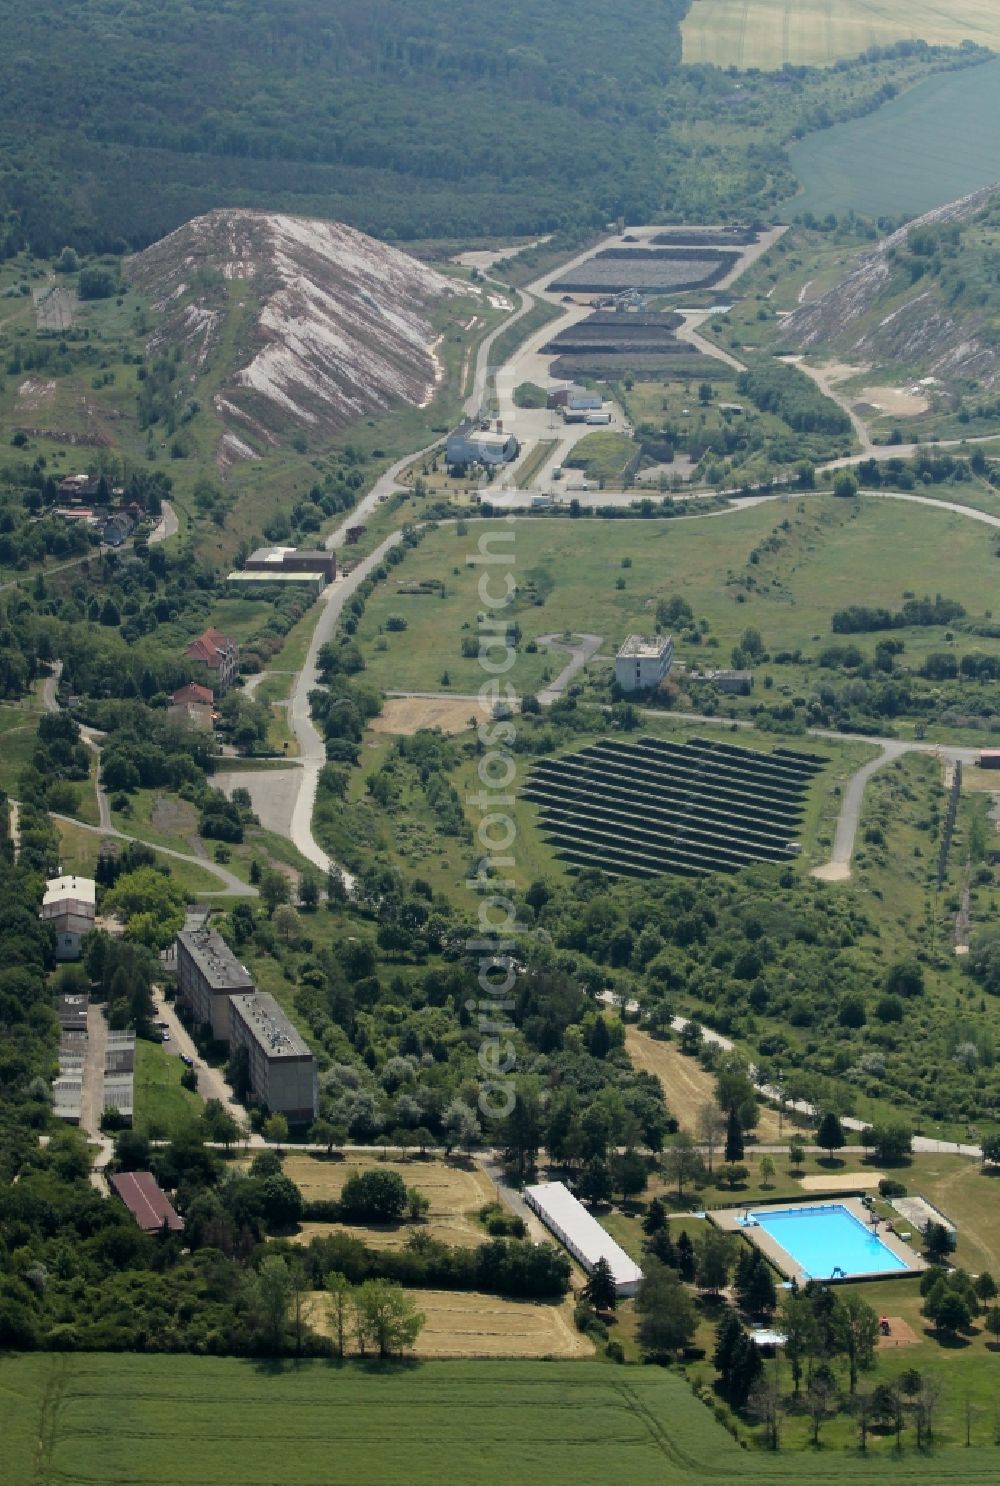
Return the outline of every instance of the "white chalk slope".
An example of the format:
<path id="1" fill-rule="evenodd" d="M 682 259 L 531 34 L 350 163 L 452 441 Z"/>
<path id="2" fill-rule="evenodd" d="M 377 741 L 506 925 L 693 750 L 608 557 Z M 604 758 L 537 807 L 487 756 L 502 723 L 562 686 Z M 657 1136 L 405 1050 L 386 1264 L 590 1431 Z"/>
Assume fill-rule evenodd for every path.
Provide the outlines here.
<path id="1" fill-rule="evenodd" d="M 357 418 L 402 402 L 420 406 L 428 401 L 440 376 L 428 310 L 434 301 L 455 291 L 452 282 L 412 257 L 342 224 L 242 209 L 222 209 L 195 219 L 128 261 L 127 276 L 149 297 L 162 319 L 150 345 L 151 353 L 180 344 L 193 381 L 207 373 L 222 373 L 213 401 L 224 428 L 218 453 L 223 464 L 254 457 L 295 431 L 328 435 Z M 233 364 L 223 369 L 216 364 L 223 353 Z"/>

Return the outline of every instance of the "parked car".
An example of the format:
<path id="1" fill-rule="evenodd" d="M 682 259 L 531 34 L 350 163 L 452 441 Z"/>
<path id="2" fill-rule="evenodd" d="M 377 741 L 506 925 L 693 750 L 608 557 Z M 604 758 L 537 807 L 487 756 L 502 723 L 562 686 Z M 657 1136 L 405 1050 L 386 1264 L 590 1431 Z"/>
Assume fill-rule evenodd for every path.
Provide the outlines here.
<path id="1" fill-rule="evenodd" d="M 161 1042 L 166 1043 L 170 1041 L 170 1034 L 168 1030 L 163 1030 L 161 1034 Z"/>
<path id="2" fill-rule="evenodd" d="M 194 1067 L 194 1060 L 188 1055 L 182 1053 L 179 1055 L 182 1062 L 188 1067 Z"/>

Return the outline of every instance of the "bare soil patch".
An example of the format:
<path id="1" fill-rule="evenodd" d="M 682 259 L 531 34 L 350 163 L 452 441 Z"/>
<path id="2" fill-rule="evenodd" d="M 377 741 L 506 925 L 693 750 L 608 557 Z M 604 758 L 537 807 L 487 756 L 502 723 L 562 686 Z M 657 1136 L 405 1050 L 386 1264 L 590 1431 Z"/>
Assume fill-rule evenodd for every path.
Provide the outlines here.
<path id="1" fill-rule="evenodd" d="M 875 1189 L 884 1176 L 881 1172 L 864 1172 L 857 1171 L 825 1175 L 815 1174 L 799 1178 L 799 1184 L 805 1192 L 828 1192 L 851 1191 L 862 1189 Z"/>
<path id="2" fill-rule="evenodd" d="M 897 417 L 915 417 L 927 412 L 931 405 L 928 395 L 919 389 L 882 386 L 864 386 L 859 395 L 860 399 L 878 412 Z"/>
<path id="3" fill-rule="evenodd" d="M 370 725 L 373 731 L 408 736 L 420 730 L 437 728 L 448 734 L 456 734 L 467 730 L 482 721 L 482 715 L 475 701 L 449 698 L 392 698 L 385 701 L 381 715 L 374 719 Z"/>
<path id="4" fill-rule="evenodd" d="M 877 1347 L 880 1351 L 917 1344 L 921 1340 L 907 1321 L 897 1316 L 889 1316 L 890 1335 L 885 1335 L 880 1333 L 877 1340 Z"/>
<path id="5" fill-rule="evenodd" d="M 18 412 L 37 411 L 52 401 L 56 391 L 56 384 L 54 380 L 32 377 L 28 377 L 20 385 L 18 389 Z"/>

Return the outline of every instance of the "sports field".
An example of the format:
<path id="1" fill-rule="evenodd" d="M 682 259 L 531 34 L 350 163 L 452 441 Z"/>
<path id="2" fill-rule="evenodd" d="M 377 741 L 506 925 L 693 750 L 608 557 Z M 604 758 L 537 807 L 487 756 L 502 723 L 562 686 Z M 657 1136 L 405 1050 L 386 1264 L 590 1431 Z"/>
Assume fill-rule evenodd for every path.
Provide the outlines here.
<path id="1" fill-rule="evenodd" d="M 812 1486 L 852 1486 L 891 1478 L 894 1486 L 927 1486 L 927 1482 L 996 1483 L 999 1452 L 991 1447 L 935 1451 L 931 1459 L 908 1448 L 899 1458 L 884 1450 L 811 1452 L 807 1465 L 801 1452 L 744 1452 L 721 1428 L 678 1373 L 660 1368 L 624 1368 L 602 1363 L 447 1363 L 376 1365 L 237 1361 L 188 1357 L 41 1354 L 0 1358 L 0 1430 L 3 1486 L 305 1486 L 437 1486 L 440 1481 L 515 1486 L 539 1479 L 551 1486 L 603 1486 L 615 1479 L 637 1486 L 772 1486 L 809 1480 Z"/>
<path id="2" fill-rule="evenodd" d="M 786 64 L 823 64 L 858 55 L 872 46 L 886 46 L 902 40 L 920 39 L 932 44 L 958 45 L 965 39 L 1000 50 L 1000 8 L 991 0 L 890 0 L 739 0 L 694 0 L 682 27 L 684 62 L 776 70 Z"/>
<path id="3" fill-rule="evenodd" d="M 843 215 L 852 210 L 867 217 L 916 215 L 995 182 L 1000 174 L 1000 61 L 962 71 L 937 75 L 902 94 L 873 114 L 814 133 L 790 149 L 791 165 L 804 190 L 783 205 L 786 214 Z"/>

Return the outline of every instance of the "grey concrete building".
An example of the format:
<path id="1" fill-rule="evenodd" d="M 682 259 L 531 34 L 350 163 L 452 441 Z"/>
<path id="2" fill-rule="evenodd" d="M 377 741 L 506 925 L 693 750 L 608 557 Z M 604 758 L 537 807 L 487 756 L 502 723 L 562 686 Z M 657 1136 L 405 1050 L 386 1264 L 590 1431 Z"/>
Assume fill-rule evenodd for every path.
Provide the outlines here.
<path id="1" fill-rule="evenodd" d="M 230 1037 L 230 1001 L 233 996 L 254 991 L 254 982 L 249 972 L 237 959 L 220 935 L 215 931 L 203 926 L 199 928 L 184 928 L 178 936 L 176 943 L 176 971 L 178 998 L 190 1011 L 196 1022 L 211 1025 L 213 1038 L 226 1042 Z"/>
<path id="2" fill-rule="evenodd" d="M 273 1113 L 283 1113 L 291 1123 L 309 1123 L 315 1118 L 317 1109 L 317 1082 L 314 1056 L 310 1049 L 273 997 L 266 992 L 234 995 L 231 999 L 230 1047 L 233 1054 L 244 1048 L 247 1052 L 252 1102 L 266 1106 Z"/>
<path id="3" fill-rule="evenodd" d="M 630 635 L 616 655 L 615 678 L 623 693 L 654 690 L 669 672 L 673 661 L 673 636 L 648 638 L 638 635 Z"/>

